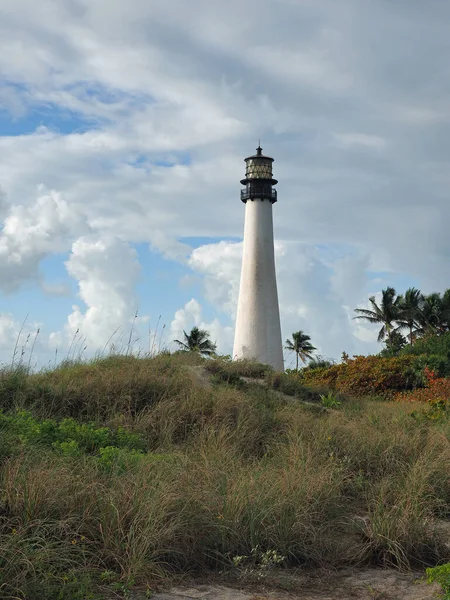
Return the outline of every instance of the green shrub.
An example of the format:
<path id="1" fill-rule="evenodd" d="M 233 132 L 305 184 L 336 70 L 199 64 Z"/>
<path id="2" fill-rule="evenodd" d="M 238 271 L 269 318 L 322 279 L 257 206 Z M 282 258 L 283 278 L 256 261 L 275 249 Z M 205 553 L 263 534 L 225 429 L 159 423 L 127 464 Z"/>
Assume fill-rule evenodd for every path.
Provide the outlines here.
<path id="1" fill-rule="evenodd" d="M 410 354 L 407 356 L 413 356 L 415 357 L 411 364 L 411 369 L 418 382 L 422 385 L 426 385 L 425 369 L 427 368 L 435 373 L 438 377 L 445 377 L 447 373 L 448 360 L 445 356 L 436 354 Z"/>
<path id="2" fill-rule="evenodd" d="M 0 411 L 0 430 L 10 441 L 15 439 L 23 445 L 41 445 L 53 447 L 65 453 L 71 448 L 73 452 L 78 451 L 86 453 L 95 453 L 102 447 L 111 446 L 132 450 L 146 450 L 146 445 L 141 435 L 128 431 L 122 427 L 114 429 L 107 427 L 99 427 L 94 423 L 79 423 L 72 418 L 67 418 L 60 421 L 53 419 L 39 419 L 35 417 L 28 411 L 20 411 L 7 415 Z"/>
<path id="3" fill-rule="evenodd" d="M 416 356 L 421 357 L 422 366 L 427 366 L 433 370 L 441 377 L 450 376 L 450 332 L 438 335 L 431 335 L 420 338 L 412 345 L 407 345 L 401 350 L 400 354 L 404 356 Z"/>
<path id="4" fill-rule="evenodd" d="M 53 442 L 52 446 L 57 452 L 66 457 L 78 457 L 82 456 L 83 452 L 80 448 L 78 443 L 74 440 L 69 440 L 71 441 L 67 441 L 59 442 L 61 441 Z"/>
<path id="5" fill-rule="evenodd" d="M 102 469 L 109 473 L 113 472 L 117 473 L 121 473 L 137 465 L 144 455 L 140 450 L 132 450 L 110 446 L 100 448 L 98 462 Z"/>
<path id="6" fill-rule="evenodd" d="M 430 355 L 432 354 L 450 357 L 450 331 L 439 335 L 429 335 L 417 339 L 413 345 L 409 344 L 400 352 L 403 354 L 425 354 Z"/>
<path id="7" fill-rule="evenodd" d="M 450 600 L 450 563 L 445 564 L 431 568 L 426 568 L 427 583 L 438 583 L 442 587 L 443 595 L 441 596 L 442 600 Z"/>

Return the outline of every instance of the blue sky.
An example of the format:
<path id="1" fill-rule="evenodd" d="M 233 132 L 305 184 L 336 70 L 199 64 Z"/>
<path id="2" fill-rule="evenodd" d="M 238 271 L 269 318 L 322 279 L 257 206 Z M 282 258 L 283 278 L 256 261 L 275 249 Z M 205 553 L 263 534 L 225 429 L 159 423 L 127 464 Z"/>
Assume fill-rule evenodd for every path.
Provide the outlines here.
<path id="1" fill-rule="evenodd" d="M 0 131 L 2 136 L 13 136 L 28 135 L 33 133 L 40 127 L 45 127 L 56 132 L 63 134 L 68 134 L 72 132 L 82 132 L 87 130 L 96 126 L 94 121 L 85 120 L 75 113 L 54 105 L 47 106 L 37 106 L 32 108 L 23 114 L 13 115 L 4 108 L 0 112 Z M 22 90 L 16 88 L 17 93 L 20 94 Z"/>
<path id="2" fill-rule="evenodd" d="M 338 359 L 343 351 L 359 354 L 378 351 L 375 329 L 352 320 L 354 307 L 367 305 L 369 296 L 392 284 L 400 293 L 413 284 L 427 292 L 448 288 L 448 175 L 450 103 L 447 26 L 450 6 L 442 2 L 425 7 L 420 1 L 318 0 L 294 3 L 289 0 L 268 0 L 262 12 L 258 0 L 223 4 L 181 0 L 129 1 L 44 0 L 38 7 L 29 0 L 18 0 L 4 11 L 0 24 L 0 153 L 0 362 L 8 361 L 25 315 L 29 314 L 22 337 L 42 326 L 35 359 L 45 364 L 58 347 L 63 355 L 78 329 L 86 339 L 91 353 L 104 345 L 116 326 L 127 332 L 138 310 L 137 333 L 142 340 L 161 315 L 167 343 L 195 324 L 207 328 L 224 354 L 231 351 L 239 278 L 244 206 L 238 198 L 245 157 L 253 153 L 259 137 L 265 152 L 274 157 L 279 194 L 274 210 L 277 270 L 283 338 L 300 328 L 309 334 L 322 355 Z"/>

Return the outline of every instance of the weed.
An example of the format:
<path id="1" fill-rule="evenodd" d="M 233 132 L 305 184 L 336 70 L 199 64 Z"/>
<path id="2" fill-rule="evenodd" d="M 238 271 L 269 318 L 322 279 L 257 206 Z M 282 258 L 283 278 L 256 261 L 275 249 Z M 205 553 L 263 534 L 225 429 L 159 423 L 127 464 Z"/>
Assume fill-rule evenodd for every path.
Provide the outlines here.
<path id="1" fill-rule="evenodd" d="M 442 597 L 441 595 L 442 600 L 450 600 L 450 563 L 445 564 L 431 568 L 426 569 L 427 582 L 431 584 L 432 583 L 437 583 L 441 586 L 443 593 Z"/>
<path id="2" fill-rule="evenodd" d="M 237 555 L 232 557 L 232 562 L 235 567 L 242 570 L 242 575 L 256 575 L 258 579 L 266 577 L 269 571 L 282 564 L 286 561 L 286 556 L 283 555 L 275 550 L 271 550 L 261 551 L 258 545 L 254 548 L 252 548 L 249 556 L 243 555 Z"/>
<path id="3" fill-rule="evenodd" d="M 341 404 L 341 403 L 336 396 L 336 395 L 331 392 L 330 391 L 327 395 L 321 394 L 320 397 L 322 405 L 327 408 L 338 408 Z"/>

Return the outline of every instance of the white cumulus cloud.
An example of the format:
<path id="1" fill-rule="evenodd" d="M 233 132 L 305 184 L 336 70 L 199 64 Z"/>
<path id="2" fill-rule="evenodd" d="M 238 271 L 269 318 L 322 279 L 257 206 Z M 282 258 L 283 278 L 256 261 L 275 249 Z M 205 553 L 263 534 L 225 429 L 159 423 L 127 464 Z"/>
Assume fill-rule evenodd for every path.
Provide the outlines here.
<path id="1" fill-rule="evenodd" d="M 38 269 L 40 261 L 49 254 L 60 252 L 68 246 L 68 240 L 76 232 L 87 228 L 83 216 L 75 207 L 70 206 L 66 200 L 58 192 L 50 191 L 37 197 L 34 203 L 28 206 L 20 205 L 11 206 L 3 223 L 3 227 L 0 231 L 0 289 L 7 292 L 12 292 L 19 288 L 23 282 L 32 279 L 38 279 Z"/>
<path id="2" fill-rule="evenodd" d="M 170 339 L 184 341 L 184 331 L 188 334 L 193 327 L 208 331 L 211 341 L 217 345 L 217 352 L 220 354 L 230 353 L 229 349 L 232 344 L 234 331 L 232 327 L 222 325 L 218 318 L 210 322 L 205 322 L 203 318 L 203 310 L 201 305 L 196 299 L 192 298 L 183 308 L 176 311 L 174 318 L 170 325 Z M 169 345 L 172 350 L 176 350 L 179 346 L 173 342 Z"/>
<path id="3" fill-rule="evenodd" d="M 92 355 L 95 351 L 100 351 L 107 343 L 110 350 L 110 344 L 124 348 L 128 345 L 129 335 L 139 304 L 136 288 L 140 274 L 140 267 L 136 251 L 130 247 L 128 243 L 112 237 L 98 238 L 92 236 L 78 238 L 73 244 L 71 254 L 66 264 L 68 273 L 78 282 L 79 296 L 85 306 L 74 305 L 65 327 L 64 336 L 60 331 L 50 335 L 54 345 L 59 342 L 66 347 L 75 339 L 80 346 L 87 346 L 87 353 Z M 133 346 L 139 329 L 135 329 L 131 342 Z"/>

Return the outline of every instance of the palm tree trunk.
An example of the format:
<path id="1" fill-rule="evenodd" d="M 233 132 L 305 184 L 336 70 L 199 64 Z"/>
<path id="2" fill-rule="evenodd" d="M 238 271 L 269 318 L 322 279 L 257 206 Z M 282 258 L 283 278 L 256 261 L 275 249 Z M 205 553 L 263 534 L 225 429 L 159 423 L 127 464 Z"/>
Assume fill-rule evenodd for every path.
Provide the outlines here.
<path id="1" fill-rule="evenodd" d="M 298 364 L 299 354 L 300 353 L 296 352 L 296 370 L 298 373 Z"/>
<path id="2" fill-rule="evenodd" d="M 413 327 L 411 323 L 410 326 L 410 344 L 413 345 L 413 335 L 412 331 Z"/>
<path id="3" fill-rule="evenodd" d="M 388 340 L 390 345 L 392 345 L 391 327 L 390 325 L 389 325 L 386 326 L 387 330 Z"/>

